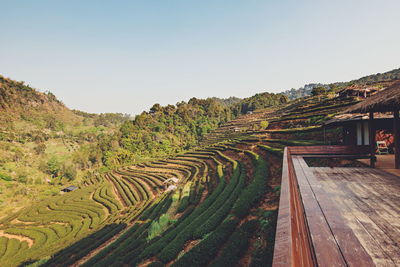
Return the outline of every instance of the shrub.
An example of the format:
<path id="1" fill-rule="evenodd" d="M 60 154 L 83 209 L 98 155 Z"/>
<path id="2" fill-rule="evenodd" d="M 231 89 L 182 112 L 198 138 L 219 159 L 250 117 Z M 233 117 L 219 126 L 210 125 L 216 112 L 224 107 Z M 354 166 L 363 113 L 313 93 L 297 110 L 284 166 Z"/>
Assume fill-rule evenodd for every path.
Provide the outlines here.
<path id="1" fill-rule="evenodd" d="M 12 178 L 10 176 L 0 173 L 0 179 L 4 180 L 5 181 L 12 181 Z"/>
<path id="2" fill-rule="evenodd" d="M 269 125 L 268 121 L 261 121 L 260 123 L 260 127 L 263 129 L 267 129 L 267 128 Z"/>
<path id="3" fill-rule="evenodd" d="M 154 221 L 151 223 L 148 235 L 148 240 L 150 240 L 164 232 L 168 227 L 171 224 L 176 222 L 176 220 L 173 220 L 168 214 L 164 214 L 160 216 L 159 220 Z"/>

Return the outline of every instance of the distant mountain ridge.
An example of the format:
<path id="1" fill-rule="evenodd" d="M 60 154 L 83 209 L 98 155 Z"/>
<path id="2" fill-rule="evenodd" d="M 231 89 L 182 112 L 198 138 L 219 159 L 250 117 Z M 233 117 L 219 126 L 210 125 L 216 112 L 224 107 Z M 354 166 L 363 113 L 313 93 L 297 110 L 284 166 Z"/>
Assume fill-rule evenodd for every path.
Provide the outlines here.
<path id="1" fill-rule="evenodd" d="M 400 68 L 386 72 L 373 74 L 365 76 L 348 82 L 338 82 L 330 84 L 313 83 L 309 84 L 297 89 L 292 88 L 292 89 L 284 91 L 282 94 L 286 95 L 291 100 L 310 95 L 313 88 L 318 87 L 324 87 L 328 89 L 333 87 L 338 88 L 338 87 L 342 88 L 351 85 L 355 84 L 359 84 L 368 85 L 372 83 L 382 82 L 396 80 L 400 80 Z"/>

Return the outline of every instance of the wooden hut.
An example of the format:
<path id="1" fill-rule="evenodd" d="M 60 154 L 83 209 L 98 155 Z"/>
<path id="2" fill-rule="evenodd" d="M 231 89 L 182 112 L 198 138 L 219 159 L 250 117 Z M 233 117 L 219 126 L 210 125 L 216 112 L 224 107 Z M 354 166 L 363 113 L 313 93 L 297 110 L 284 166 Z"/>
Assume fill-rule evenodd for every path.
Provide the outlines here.
<path id="1" fill-rule="evenodd" d="M 75 186 L 69 186 L 61 190 L 63 192 L 71 192 L 79 188 Z"/>
<path id="2" fill-rule="evenodd" d="M 338 92 L 339 96 L 342 97 L 352 97 L 350 96 L 361 97 L 366 98 L 371 96 L 379 91 L 379 89 L 375 87 L 365 87 L 351 86 L 353 87 L 348 87 Z"/>
<path id="3" fill-rule="evenodd" d="M 358 146 L 363 145 L 370 145 L 369 133 L 369 118 L 368 114 L 350 114 L 340 114 L 327 121 L 323 125 L 325 129 L 340 127 L 342 128 L 343 144 L 346 145 L 354 145 Z M 376 113 L 374 117 L 375 128 L 385 132 L 393 132 L 393 114 L 389 113 Z"/>
<path id="4" fill-rule="evenodd" d="M 369 113 L 369 134 L 371 150 L 371 154 L 375 154 L 376 147 L 375 138 L 375 128 L 374 113 L 379 112 L 393 112 L 393 127 L 395 158 L 395 168 L 400 170 L 400 121 L 399 117 L 400 105 L 400 81 L 370 97 L 363 101 L 347 109 L 345 112 L 350 113 Z M 370 165 L 375 165 L 372 161 Z"/>

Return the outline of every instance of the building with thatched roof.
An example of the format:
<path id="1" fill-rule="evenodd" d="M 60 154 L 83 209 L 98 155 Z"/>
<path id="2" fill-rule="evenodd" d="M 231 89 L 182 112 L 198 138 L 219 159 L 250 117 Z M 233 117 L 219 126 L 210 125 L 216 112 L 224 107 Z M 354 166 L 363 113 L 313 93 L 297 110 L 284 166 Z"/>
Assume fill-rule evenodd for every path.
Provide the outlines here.
<path id="1" fill-rule="evenodd" d="M 398 82 L 387 88 L 382 90 L 378 93 L 353 106 L 350 107 L 344 112 L 349 113 L 357 113 L 380 112 L 392 112 L 400 110 L 400 82 Z"/>
<path id="2" fill-rule="evenodd" d="M 399 117 L 400 105 L 400 82 L 397 82 L 376 94 L 353 106 L 349 107 L 345 112 L 350 113 L 369 113 L 369 135 L 371 150 L 371 154 L 374 154 L 376 147 L 375 148 L 376 121 L 374 118 L 374 113 L 379 112 L 391 112 L 393 115 L 393 121 L 392 119 L 394 141 L 395 161 L 395 168 L 400 170 L 400 121 Z M 372 161 L 371 160 L 371 165 L 374 165 Z"/>
<path id="3" fill-rule="evenodd" d="M 375 87 L 348 87 L 338 92 L 339 96 L 344 97 L 349 97 L 353 96 L 358 97 L 362 97 L 366 98 L 371 96 L 379 91 L 379 89 Z"/>
<path id="4" fill-rule="evenodd" d="M 341 127 L 342 128 L 343 144 L 346 145 L 370 145 L 369 134 L 369 118 L 368 114 L 363 114 L 359 113 L 355 114 L 348 113 L 344 114 L 340 114 L 325 122 L 324 121 L 324 125 L 325 129 Z M 393 113 L 376 113 L 374 123 L 376 131 L 377 130 L 388 132 L 393 132 Z"/>

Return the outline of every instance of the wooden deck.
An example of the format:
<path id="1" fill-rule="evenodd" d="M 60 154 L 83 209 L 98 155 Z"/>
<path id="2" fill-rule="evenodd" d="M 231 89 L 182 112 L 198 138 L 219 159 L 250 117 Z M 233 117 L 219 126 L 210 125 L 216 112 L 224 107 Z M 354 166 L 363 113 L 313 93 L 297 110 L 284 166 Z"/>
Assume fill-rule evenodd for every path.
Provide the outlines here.
<path id="1" fill-rule="evenodd" d="M 377 160 L 375 166 L 376 168 L 381 169 L 387 172 L 391 173 L 395 175 L 400 176 L 400 169 L 395 169 L 395 155 L 391 154 L 386 154 L 388 155 L 376 155 Z M 361 159 L 357 160 L 367 165 L 369 164 L 369 160 L 365 159 Z"/>
<path id="2" fill-rule="evenodd" d="M 388 173 L 378 169 L 364 168 L 352 168 L 308 167 L 303 157 L 312 154 L 355 154 L 354 148 L 344 147 L 327 147 L 294 147 L 285 149 L 280 206 L 279 212 L 273 266 L 400 266 L 400 177 Z"/>

